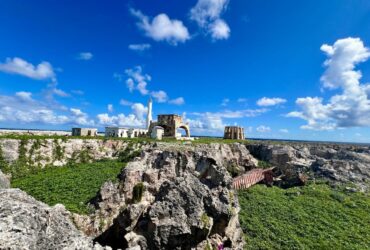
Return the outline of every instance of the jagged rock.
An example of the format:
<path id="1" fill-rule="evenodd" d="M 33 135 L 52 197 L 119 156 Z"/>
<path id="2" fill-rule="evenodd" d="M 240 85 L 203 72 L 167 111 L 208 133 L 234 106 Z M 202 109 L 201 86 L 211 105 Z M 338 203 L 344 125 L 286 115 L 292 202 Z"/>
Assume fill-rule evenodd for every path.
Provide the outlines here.
<path id="1" fill-rule="evenodd" d="M 218 144 L 193 146 L 156 144 L 150 149 L 143 151 L 141 157 L 130 163 L 123 170 L 120 176 L 120 184 L 116 187 L 108 184 L 104 185 L 96 203 L 97 210 L 95 214 L 90 217 L 89 225 L 80 225 L 85 232 L 95 232 L 96 240 L 103 245 L 107 244 L 115 248 L 168 249 L 203 249 L 209 243 L 213 248 L 222 243 L 232 249 L 242 249 L 244 244 L 242 231 L 240 227 L 238 218 L 239 206 L 237 197 L 231 188 L 232 179 L 226 168 L 231 161 L 242 164 L 242 169 L 255 166 L 257 162 L 249 153 L 244 145 L 222 145 Z M 145 188 L 140 201 L 135 203 L 133 195 L 134 187 L 141 182 Z M 104 231 L 96 228 L 97 222 L 102 219 L 113 221 Z M 114 199 L 105 199 L 101 197 L 117 197 Z M 110 186 L 107 196 L 107 185 Z M 106 209 L 109 202 L 110 210 Z"/>
<path id="2" fill-rule="evenodd" d="M 3 174 L 1 170 L 0 171 L 0 189 L 3 189 L 10 188 L 10 183 L 8 178 Z"/>
<path id="3" fill-rule="evenodd" d="M 307 177 L 312 179 L 321 178 L 337 183 L 345 184 L 350 182 L 357 186 L 357 190 L 364 191 L 369 190 L 370 167 L 370 152 L 369 147 L 340 144 L 326 144 L 304 143 L 292 143 L 286 145 L 263 143 L 256 143 L 248 144 L 247 147 L 253 156 L 261 160 L 267 161 L 277 168 L 275 171 L 282 181 L 277 183 L 284 187 L 288 187 L 296 185 L 303 184 Z"/>
<path id="4" fill-rule="evenodd" d="M 92 239 L 85 236 L 75 228 L 73 224 L 69 219 L 69 214 L 62 205 L 58 205 L 51 207 L 36 200 L 19 189 L 0 189 L 0 249 L 29 249 L 33 250 L 44 249 L 108 249 L 93 243 Z"/>

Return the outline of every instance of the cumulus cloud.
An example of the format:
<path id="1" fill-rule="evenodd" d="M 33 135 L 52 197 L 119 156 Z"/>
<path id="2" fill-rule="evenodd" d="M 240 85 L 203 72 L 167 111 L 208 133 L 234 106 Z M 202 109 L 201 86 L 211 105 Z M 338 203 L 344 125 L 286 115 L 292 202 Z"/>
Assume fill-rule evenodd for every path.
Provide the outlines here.
<path id="1" fill-rule="evenodd" d="M 147 95 L 149 92 L 147 89 L 147 85 L 150 80 L 151 82 L 151 76 L 147 74 L 143 74 L 143 71 L 141 66 L 137 66 L 132 69 L 126 69 L 125 72 L 128 77 L 130 77 L 126 80 L 126 84 L 130 92 L 134 92 L 132 91 L 137 90 L 143 95 Z"/>
<path id="2" fill-rule="evenodd" d="M 228 110 L 220 112 L 212 112 L 194 113 L 190 113 L 196 117 L 193 119 L 186 118 L 186 120 L 189 124 L 191 128 L 199 132 L 206 132 L 214 134 L 219 133 L 223 131 L 226 125 L 223 119 L 232 119 L 250 117 L 254 117 L 259 115 L 268 111 L 267 109 L 248 109 L 244 110 L 240 110 L 232 111 Z"/>
<path id="3" fill-rule="evenodd" d="M 361 71 L 355 69 L 356 65 L 367 60 L 370 56 L 370 51 L 363 43 L 361 39 L 348 37 L 344 39 L 337 40 L 333 45 L 324 44 L 320 49 L 329 57 L 324 63 L 326 69 L 321 78 L 323 88 L 333 90 L 338 89 L 342 93 L 334 95 L 325 103 L 322 97 L 305 97 L 296 99 L 296 103 L 300 110 L 291 112 L 286 116 L 301 118 L 308 123 L 302 126 L 301 129 L 324 130 L 330 130 L 338 128 L 355 127 L 366 127 L 370 126 L 370 111 L 369 84 L 361 84 L 360 80 L 362 76 Z"/>
<path id="4" fill-rule="evenodd" d="M 256 128 L 257 133 L 258 132 L 263 133 L 270 132 L 271 130 L 271 128 L 267 126 L 263 125 L 259 126 Z"/>
<path id="5" fill-rule="evenodd" d="M 289 130 L 287 129 L 280 129 L 279 132 L 282 133 L 289 133 Z"/>
<path id="6" fill-rule="evenodd" d="M 184 42 L 190 38 L 188 30 L 180 20 L 170 19 L 166 14 L 162 13 L 156 16 L 151 20 L 148 16 L 144 15 L 140 10 L 129 9 L 132 15 L 139 19 L 139 21 L 137 24 L 140 29 L 144 31 L 145 35 L 157 41 L 166 41 L 171 44 L 175 45 L 180 42 Z"/>
<path id="7" fill-rule="evenodd" d="M 142 44 L 130 44 L 128 47 L 130 50 L 137 51 L 141 52 L 147 50 L 151 48 L 151 45 L 146 43 Z"/>
<path id="8" fill-rule="evenodd" d="M 156 102 L 161 103 L 165 103 L 167 102 L 171 104 L 180 105 L 184 104 L 184 99 L 185 98 L 181 97 L 171 100 L 168 95 L 164 90 L 149 90 L 148 87 L 149 82 L 152 80 L 151 76 L 143 73 L 143 70 L 141 66 L 137 66 L 131 69 L 126 69 L 125 72 L 128 78 L 126 80 L 126 85 L 130 92 L 137 90 L 143 95 L 149 95 L 153 97 Z M 122 80 L 122 76 L 118 74 L 113 75 L 119 80 Z M 126 103 L 124 101 L 122 105 L 129 105 L 132 103 Z"/>
<path id="9" fill-rule="evenodd" d="M 273 106 L 285 103 L 287 102 L 287 100 L 282 98 L 270 98 L 264 97 L 262 98 L 257 101 L 257 105 L 260 106 Z"/>
<path id="10" fill-rule="evenodd" d="M 44 124 L 49 124 L 54 125 L 71 123 L 73 118 L 66 115 L 58 114 L 47 105 L 39 101 L 33 99 L 31 93 L 22 91 L 18 92 L 13 96 L 0 95 L 0 122 L 6 122 L 12 124 L 27 124 L 31 123 Z"/>
<path id="11" fill-rule="evenodd" d="M 83 60 L 87 61 L 92 59 L 93 58 L 93 54 L 90 52 L 82 52 L 78 54 L 77 59 L 79 60 Z"/>
<path id="12" fill-rule="evenodd" d="M 190 18 L 196 22 L 199 26 L 212 36 L 212 38 L 216 40 L 221 39 L 227 39 L 230 35 L 230 29 L 228 25 L 221 17 L 223 13 L 227 8 L 229 0 L 198 0 L 197 4 L 190 10 Z"/>
<path id="13" fill-rule="evenodd" d="M 106 113 L 100 114 L 97 115 L 98 124 L 102 125 L 103 126 L 117 126 L 138 127 L 143 127 L 145 124 L 145 116 L 147 112 L 147 107 L 140 103 L 136 103 L 131 106 L 132 112 L 133 113 L 128 115 L 122 114 L 114 115 L 110 116 L 110 115 Z"/>
<path id="14" fill-rule="evenodd" d="M 55 73 L 53 68 L 51 64 L 48 62 L 44 61 L 37 65 L 36 66 L 28 62 L 23 59 L 16 57 L 12 58 L 7 58 L 5 62 L 4 63 L 0 63 L 0 71 L 7 73 L 14 74 L 16 74 L 28 77 L 34 79 L 39 80 L 52 79 L 55 77 Z"/>
<path id="15" fill-rule="evenodd" d="M 185 101 L 183 97 L 179 97 L 174 99 L 173 99 L 168 102 L 171 104 L 178 105 L 182 105 L 186 102 Z"/>

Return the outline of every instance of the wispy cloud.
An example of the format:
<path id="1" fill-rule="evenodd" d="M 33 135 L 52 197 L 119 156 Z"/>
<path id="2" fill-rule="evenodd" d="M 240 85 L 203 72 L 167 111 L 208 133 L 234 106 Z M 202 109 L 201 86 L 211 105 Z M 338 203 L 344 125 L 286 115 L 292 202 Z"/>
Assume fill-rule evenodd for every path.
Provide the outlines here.
<path id="1" fill-rule="evenodd" d="M 128 47 L 130 50 L 142 52 L 142 51 L 149 50 L 151 47 L 151 45 L 146 43 L 142 44 L 130 44 Z"/>
<path id="2" fill-rule="evenodd" d="M 93 54 L 90 52 L 81 52 L 77 55 L 76 59 L 81 60 L 87 61 L 92 59 L 93 58 Z"/>

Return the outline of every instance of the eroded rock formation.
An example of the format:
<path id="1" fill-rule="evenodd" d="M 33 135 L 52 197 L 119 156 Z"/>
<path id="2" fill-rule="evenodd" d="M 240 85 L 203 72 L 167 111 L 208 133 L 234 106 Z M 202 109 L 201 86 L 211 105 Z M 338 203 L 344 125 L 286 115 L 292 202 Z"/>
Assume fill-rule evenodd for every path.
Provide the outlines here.
<path id="1" fill-rule="evenodd" d="M 32 250 L 45 249 L 106 249 L 97 244 L 94 245 L 92 239 L 83 235 L 73 224 L 69 218 L 69 214 L 62 205 L 58 205 L 51 207 L 36 200 L 19 189 L 0 189 L 0 249 L 28 249 Z"/>
<path id="2" fill-rule="evenodd" d="M 227 170 L 227 165 L 234 164 L 244 169 L 248 169 L 256 166 L 257 162 L 249 153 L 245 146 L 237 145 L 203 145 L 192 147 L 173 146 L 164 144 L 160 144 L 142 152 L 142 156 L 129 164 L 122 170 L 119 184 L 106 183 L 94 203 L 97 209 L 96 213 L 89 218 L 79 216 L 75 216 L 75 221 L 87 234 L 98 236 L 96 240 L 100 243 L 109 245 L 115 248 L 138 247 L 142 249 L 204 249 L 207 245 L 215 247 L 221 244 L 231 249 L 243 249 L 243 237 L 238 218 L 239 206 L 236 194 L 231 188 L 232 179 Z M 143 191 L 138 200 L 134 191 L 137 185 L 143 185 Z"/>

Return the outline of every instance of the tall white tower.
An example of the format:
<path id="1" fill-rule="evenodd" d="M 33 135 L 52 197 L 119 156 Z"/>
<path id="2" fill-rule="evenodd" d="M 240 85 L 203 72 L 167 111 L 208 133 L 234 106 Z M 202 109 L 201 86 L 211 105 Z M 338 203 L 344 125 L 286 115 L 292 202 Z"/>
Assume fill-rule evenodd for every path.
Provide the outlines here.
<path id="1" fill-rule="evenodd" d="M 149 129 L 151 121 L 152 121 L 152 98 L 150 97 L 148 101 L 148 105 L 147 116 L 146 125 L 147 129 Z"/>

